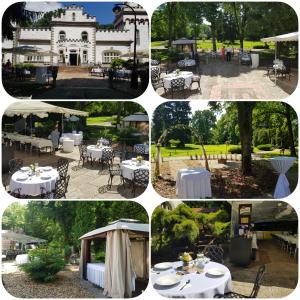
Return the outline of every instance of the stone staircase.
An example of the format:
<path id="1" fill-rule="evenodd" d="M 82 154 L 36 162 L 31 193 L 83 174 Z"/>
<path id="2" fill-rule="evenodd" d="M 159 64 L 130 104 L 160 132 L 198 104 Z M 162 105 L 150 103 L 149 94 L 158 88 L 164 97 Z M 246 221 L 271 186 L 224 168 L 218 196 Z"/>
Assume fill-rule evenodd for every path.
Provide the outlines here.
<path id="1" fill-rule="evenodd" d="M 61 72 L 66 73 L 83 73 L 85 74 L 89 72 L 89 67 L 77 66 L 60 66 L 59 69 L 60 74 Z"/>

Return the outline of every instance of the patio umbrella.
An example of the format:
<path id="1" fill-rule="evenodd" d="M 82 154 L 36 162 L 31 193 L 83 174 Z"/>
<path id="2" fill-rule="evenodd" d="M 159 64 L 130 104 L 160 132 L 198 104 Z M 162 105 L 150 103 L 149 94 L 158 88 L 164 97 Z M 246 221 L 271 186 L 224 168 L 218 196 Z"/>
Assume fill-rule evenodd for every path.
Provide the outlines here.
<path id="1" fill-rule="evenodd" d="M 274 42 L 275 44 L 275 61 L 277 58 L 277 43 L 280 42 L 285 42 L 298 41 L 298 32 L 292 32 L 294 33 L 289 33 L 276 36 L 264 38 L 261 39 L 261 41 L 266 43 L 269 42 Z M 276 80 L 277 71 L 275 68 L 275 86 L 277 83 L 277 78 Z"/>
<path id="2" fill-rule="evenodd" d="M 41 53 L 42 49 L 35 46 L 15 46 L 17 47 L 7 48 L 2 48 L 2 52 L 5 53 L 10 53 L 18 55 L 29 55 L 33 54 L 35 55 L 39 50 Z"/>

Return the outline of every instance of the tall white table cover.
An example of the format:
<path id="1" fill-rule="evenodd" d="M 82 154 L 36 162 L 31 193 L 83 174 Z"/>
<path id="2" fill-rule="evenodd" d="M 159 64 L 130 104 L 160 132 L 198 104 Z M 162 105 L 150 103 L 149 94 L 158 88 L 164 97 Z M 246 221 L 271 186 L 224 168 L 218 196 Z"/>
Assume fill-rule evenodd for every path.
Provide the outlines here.
<path id="1" fill-rule="evenodd" d="M 20 188 L 21 189 L 20 193 L 22 194 L 20 195 L 28 195 L 33 196 L 40 195 L 41 193 L 41 187 L 45 188 L 46 192 L 50 192 L 55 188 L 55 184 L 59 177 L 59 173 L 54 169 L 51 170 L 43 173 L 52 176 L 48 179 L 42 179 L 40 175 L 39 177 L 35 175 L 31 177 L 30 176 L 25 180 L 18 180 L 18 177 L 27 173 L 20 171 L 15 172 L 12 176 L 10 182 L 10 190 L 13 191 Z"/>
<path id="2" fill-rule="evenodd" d="M 149 170 L 150 166 L 150 165 L 149 161 L 143 161 L 143 163 L 142 165 L 138 165 L 136 161 L 128 160 L 122 162 L 120 168 L 121 166 L 122 175 L 123 177 L 128 179 L 131 180 L 134 178 L 134 171 L 140 169 L 144 169 Z"/>
<path id="3" fill-rule="evenodd" d="M 186 86 L 190 86 L 192 82 L 193 74 L 192 72 L 185 71 L 181 71 L 178 76 L 176 73 L 172 73 L 167 75 L 163 78 L 164 86 L 166 89 L 170 89 L 171 87 L 171 81 L 174 79 L 180 78 L 180 77 L 185 79 L 185 82 Z"/>
<path id="4" fill-rule="evenodd" d="M 61 137 L 62 141 L 64 138 L 68 138 L 74 140 L 74 145 L 76 146 L 81 144 L 83 137 L 84 136 L 80 133 L 63 133 Z"/>
<path id="5" fill-rule="evenodd" d="M 103 146 L 98 148 L 94 145 L 89 145 L 87 148 L 87 154 L 91 155 L 91 158 L 94 159 L 101 159 L 102 155 L 103 149 L 112 149 L 112 148 L 107 146 Z"/>
<path id="6" fill-rule="evenodd" d="M 20 254 L 16 256 L 15 261 L 17 265 L 22 265 L 20 264 L 28 263 L 29 261 L 29 259 L 28 254 Z"/>
<path id="7" fill-rule="evenodd" d="M 210 197 L 212 196 L 211 187 L 211 173 L 203 168 L 195 168 L 191 169 L 180 169 L 177 174 L 176 187 L 176 192 L 179 199 L 196 199 Z"/>
<path id="8" fill-rule="evenodd" d="M 231 274 L 228 268 L 221 264 L 214 262 L 210 262 L 205 265 L 203 273 L 199 274 L 194 273 L 190 274 L 183 275 L 180 283 L 176 285 L 168 287 L 162 287 L 155 284 L 155 282 L 159 277 L 167 275 L 176 273 L 175 268 L 182 266 L 182 262 L 175 262 L 172 269 L 169 269 L 165 271 L 160 271 L 159 274 L 153 273 L 151 276 L 152 283 L 155 290 L 161 295 L 165 297 L 172 298 L 213 298 L 217 294 L 223 294 L 231 291 L 231 286 L 232 282 L 231 278 Z M 207 270 L 214 268 L 222 269 L 225 273 L 223 276 L 213 277 L 206 274 Z M 190 280 L 190 285 L 180 291 L 179 289 L 182 287 L 187 280 Z"/>
<path id="9" fill-rule="evenodd" d="M 288 157 L 282 156 L 280 157 L 275 157 L 270 159 L 270 161 L 273 167 L 279 175 L 279 177 L 275 188 L 274 197 L 275 199 L 279 198 L 283 198 L 291 194 L 290 193 L 289 183 L 285 174 L 290 168 L 293 164 L 296 158 L 294 157 Z"/>
<path id="10" fill-rule="evenodd" d="M 87 280 L 92 283 L 103 288 L 104 288 L 105 280 L 105 264 L 103 263 L 88 263 L 87 266 Z M 135 277 L 133 277 L 132 280 L 132 286 L 134 292 L 135 290 Z"/>
<path id="11" fill-rule="evenodd" d="M 47 73 L 47 67 L 42 66 L 38 66 L 37 68 L 36 66 L 36 77 L 35 82 L 40 84 L 44 84 L 47 80 L 47 76 L 45 76 Z"/>

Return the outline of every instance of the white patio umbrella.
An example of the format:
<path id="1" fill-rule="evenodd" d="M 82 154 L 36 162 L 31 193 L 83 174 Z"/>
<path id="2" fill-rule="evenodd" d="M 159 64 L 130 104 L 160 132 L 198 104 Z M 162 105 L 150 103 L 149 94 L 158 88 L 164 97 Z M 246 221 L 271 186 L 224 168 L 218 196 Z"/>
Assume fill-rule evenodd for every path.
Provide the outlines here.
<path id="1" fill-rule="evenodd" d="M 274 42 L 275 44 L 275 61 L 277 58 L 277 43 L 280 42 L 285 42 L 298 41 L 298 32 L 292 32 L 294 33 L 289 33 L 276 36 L 264 38 L 261 39 L 261 41 L 266 43 L 269 42 Z M 277 71 L 275 68 L 275 86 L 277 83 Z"/>

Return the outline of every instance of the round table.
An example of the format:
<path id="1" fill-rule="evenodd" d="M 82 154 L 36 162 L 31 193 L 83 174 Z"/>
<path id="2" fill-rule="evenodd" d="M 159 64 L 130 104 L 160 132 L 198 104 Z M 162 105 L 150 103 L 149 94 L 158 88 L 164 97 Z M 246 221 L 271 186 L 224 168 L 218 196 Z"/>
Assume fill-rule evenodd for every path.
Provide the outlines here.
<path id="1" fill-rule="evenodd" d="M 225 266 L 221 264 L 214 262 L 210 262 L 205 265 L 203 272 L 199 274 L 195 273 L 180 275 L 178 276 L 182 276 L 180 283 L 169 287 L 164 287 L 160 286 L 155 283 L 158 278 L 170 274 L 176 274 L 176 268 L 182 266 L 182 262 L 173 262 L 173 268 L 163 271 L 159 271 L 159 274 L 152 272 L 151 278 L 154 289 L 162 296 L 170 298 L 213 298 L 217 294 L 223 294 L 231 291 L 231 275 L 229 269 Z M 207 274 L 206 271 L 213 268 L 222 269 L 226 273 L 223 275 L 214 277 Z M 191 283 L 181 290 L 180 289 L 185 283 L 188 279 Z"/>
<path id="2" fill-rule="evenodd" d="M 91 145 L 87 146 L 87 154 L 91 155 L 91 158 L 94 159 L 101 159 L 102 155 L 103 149 L 112 149 L 111 147 L 105 146 L 97 147 L 94 145 Z"/>
<path id="3" fill-rule="evenodd" d="M 290 168 L 293 164 L 296 159 L 297 158 L 293 157 L 279 156 L 281 157 L 276 157 L 270 158 L 270 161 L 273 167 L 279 175 L 274 194 L 274 199 L 287 197 L 290 193 L 289 183 L 285 174 Z"/>
<path id="4" fill-rule="evenodd" d="M 13 174 L 10 181 L 10 190 L 12 191 L 20 189 L 20 194 L 30 196 L 36 196 L 41 194 L 41 190 L 42 186 L 48 193 L 54 190 L 56 181 L 59 179 L 59 174 L 56 169 L 52 169 L 49 171 L 44 171 L 43 167 L 39 167 L 38 170 L 42 171 L 41 172 L 40 176 L 32 175 L 34 176 L 29 176 L 29 172 L 18 171 Z M 27 179 L 20 180 L 20 175 L 27 175 Z M 51 177 L 48 179 L 43 179 L 42 176 L 47 174 Z"/>
<path id="5" fill-rule="evenodd" d="M 29 259 L 28 254 L 20 254 L 16 256 L 15 261 L 17 265 L 22 265 L 20 264 L 28 263 L 29 261 Z"/>
<path id="6" fill-rule="evenodd" d="M 204 198 L 212 196 L 211 187 L 211 173 L 204 168 L 195 168 L 191 169 L 180 169 L 177 174 L 176 185 L 176 192 L 179 199 L 197 199 Z"/>
<path id="7" fill-rule="evenodd" d="M 166 89 L 170 89 L 171 87 L 171 81 L 174 79 L 180 78 L 184 78 L 185 80 L 185 84 L 186 86 L 190 86 L 192 82 L 193 74 L 192 72 L 184 71 L 180 71 L 178 75 L 176 73 L 172 73 L 167 75 L 163 77 L 164 86 Z"/>
<path id="8" fill-rule="evenodd" d="M 122 175 L 125 179 L 126 178 L 130 180 L 133 180 L 134 176 L 134 171 L 140 169 L 144 169 L 149 170 L 150 166 L 150 165 L 149 161 L 143 161 L 141 165 L 136 162 L 138 161 L 131 160 L 127 160 L 122 162 L 120 168 L 121 166 Z"/>
<path id="9" fill-rule="evenodd" d="M 191 67 L 196 65 L 196 61 L 193 59 L 186 59 L 178 61 L 177 66 L 180 67 Z"/>

